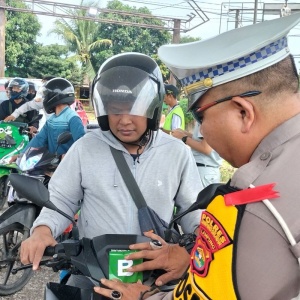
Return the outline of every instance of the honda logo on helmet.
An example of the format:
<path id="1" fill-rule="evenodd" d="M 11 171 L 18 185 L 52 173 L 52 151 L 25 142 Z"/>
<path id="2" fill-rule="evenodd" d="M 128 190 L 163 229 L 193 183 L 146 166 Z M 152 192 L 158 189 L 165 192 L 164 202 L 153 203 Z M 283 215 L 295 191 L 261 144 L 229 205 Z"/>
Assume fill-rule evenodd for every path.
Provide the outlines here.
<path id="1" fill-rule="evenodd" d="M 123 93 L 132 94 L 132 91 L 131 90 L 119 89 L 113 89 L 112 92 L 115 93 Z"/>

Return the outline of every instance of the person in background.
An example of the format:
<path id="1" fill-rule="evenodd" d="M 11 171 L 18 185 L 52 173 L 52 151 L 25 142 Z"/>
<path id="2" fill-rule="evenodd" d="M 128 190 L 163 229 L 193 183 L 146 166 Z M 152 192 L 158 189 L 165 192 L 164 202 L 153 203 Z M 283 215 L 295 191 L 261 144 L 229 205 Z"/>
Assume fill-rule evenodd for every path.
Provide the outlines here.
<path id="1" fill-rule="evenodd" d="M 5 120 L 7 116 L 11 115 L 13 112 L 27 102 L 26 96 L 27 96 L 29 88 L 29 84 L 26 80 L 22 78 L 17 77 L 10 80 L 8 86 L 10 96 L 9 100 L 3 101 L 0 105 L 0 120 Z M 32 110 L 34 111 L 29 111 L 25 113 L 20 114 L 14 121 L 20 122 L 27 123 L 33 120 L 34 117 L 38 115 L 37 110 Z M 36 132 L 39 127 L 39 123 L 37 119 L 37 121 L 33 123 L 30 127 L 30 132 L 32 133 Z"/>
<path id="2" fill-rule="evenodd" d="M 6 122 L 15 121 L 19 116 L 29 111 L 36 110 L 38 110 L 36 111 L 42 110 L 44 116 L 40 123 L 40 128 L 42 128 L 45 122 L 52 115 L 46 113 L 43 106 L 43 97 L 42 99 L 45 84 L 50 80 L 56 77 L 54 76 L 44 76 L 42 80 L 42 85 L 38 90 L 35 95 L 31 100 L 26 102 L 13 111 L 13 112 L 3 120 Z M 30 94 L 29 98 L 31 98 L 34 94 L 34 92 Z M 33 91 L 33 87 L 31 90 Z M 34 89 L 35 91 L 35 86 Z"/>
<path id="3" fill-rule="evenodd" d="M 65 155 L 74 142 L 80 138 L 85 134 L 84 127 L 80 118 L 76 112 L 69 107 L 74 103 L 75 99 L 74 87 L 72 85 L 67 79 L 57 77 L 59 78 L 54 78 L 46 82 L 43 88 L 43 93 L 41 97 L 43 100 L 42 104 L 47 114 L 52 114 L 41 130 L 29 143 L 22 151 L 23 154 L 29 147 L 35 147 L 37 148 L 46 147 L 50 153 L 55 153 L 57 148 L 57 139 L 60 134 L 67 131 L 71 132 L 72 138 L 69 142 L 60 146 L 57 152 L 58 155 Z"/>
<path id="4" fill-rule="evenodd" d="M 171 132 L 172 136 L 182 140 L 184 143 L 190 147 L 194 156 L 198 170 L 203 186 L 205 187 L 213 183 L 220 183 L 220 166 L 222 163 L 222 159 L 217 152 L 212 149 L 204 139 L 200 131 L 200 125 L 197 121 L 195 123 L 194 129 L 192 134 L 187 131 L 180 129 L 176 129 Z"/>
<path id="5" fill-rule="evenodd" d="M 185 119 L 183 111 L 179 104 L 177 100 L 179 93 L 178 89 L 173 85 L 169 84 L 164 84 L 166 93 L 164 98 L 164 102 L 168 105 L 170 110 L 165 118 L 163 127 L 160 129 L 166 133 L 170 134 L 172 130 L 179 128 L 183 129 L 184 131 L 185 127 Z"/>
<path id="6" fill-rule="evenodd" d="M 36 88 L 34 83 L 30 81 L 28 81 L 29 88 L 28 93 L 26 97 L 26 99 L 29 101 L 26 103 L 30 103 L 31 100 L 35 98 L 36 94 L 37 93 Z"/>
<path id="7" fill-rule="evenodd" d="M 141 234 L 137 208 L 134 202 L 111 153 L 111 146 L 122 153 L 148 205 L 166 222 L 170 222 L 176 205 L 179 212 L 186 210 L 195 200 L 202 186 L 192 154 L 183 143 L 159 130 L 159 126 L 164 94 L 164 88 L 161 72 L 156 62 L 146 54 L 128 52 L 113 56 L 102 64 L 94 80 L 92 91 L 92 98 L 96 115 L 100 128 L 88 132 L 72 146 L 54 173 L 49 184 L 50 199 L 59 208 L 72 217 L 80 209 L 78 224 L 80 236 L 90 238 L 105 234 Z M 70 223 L 65 217 L 51 210 L 43 208 L 32 229 L 30 238 L 22 242 L 20 258 L 23 264 L 33 262 L 33 270 L 37 270 L 45 248 L 50 245 L 56 244 L 55 237 L 59 236 Z M 184 232 L 189 233 L 195 231 L 199 222 L 201 211 L 196 211 L 181 219 L 179 224 Z M 83 276 L 72 275 L 67 284 L 79 287 L 92 288 L 96 283 Z M 183 257 L 189 257 L 184 248 L 174 244 Z M 187 264 L 188 259 L 182 263 Z"/>
<path id="8" fill-rule="evenodd" d="M 189 268 L 187 272 L 182 268 L 181 280 L 174 290 L 168 293 L 157 291 L 141 295 L 145 288 L 141 283 L 130 284 L 104 279 L 100 281 L 106 287 L 98 287 L 94 290 L 107 297 L 116 295 L 123 300 L 136 300 L 140 299 L 155 300 L 203 299 L 282 300 L 299 299 L 300 285 L 300 221 L 299 217 L 300 205 L 299 197 L 300 191 L 299 179 L 300 159 L 298 153 L 300 145 L 300 105 L 299 78 L 293 57 L 289 52 L 287 36 L 290 30 L 300 22 L 300 13 L 295 13 L 288 16 L 235 29 L 206 40 L 179 45 L 166 45 L 159 48 L 158 55 L 161 60 L 180 81 L 189 98 L 189 108 L 197 122 L 201 123 L 201 132 L 208 144 L 233 166 L 238 168 L 231 179 L 230 187 L 240 191 L 229 193 L 230 200 L 218 197 L 213 198 L 202 214 L 199 234 L 191 251 Z M 126 270 L 130 272 L 161 268 L 169 271 L 155 281 L 160 285 L 173 278 L 170 271 L 174 269 L 180 260 L 172 259 L 173 250 L 168 257 L 161 257 L 163 247 L 171 250 L 169 245 L 165 244 L 158 250 L 152 249 L 150 242 L 129 246 L 133 250 L 143 250 L 130 255 L 126 259 L 144 258 L 145 262 Z"/>

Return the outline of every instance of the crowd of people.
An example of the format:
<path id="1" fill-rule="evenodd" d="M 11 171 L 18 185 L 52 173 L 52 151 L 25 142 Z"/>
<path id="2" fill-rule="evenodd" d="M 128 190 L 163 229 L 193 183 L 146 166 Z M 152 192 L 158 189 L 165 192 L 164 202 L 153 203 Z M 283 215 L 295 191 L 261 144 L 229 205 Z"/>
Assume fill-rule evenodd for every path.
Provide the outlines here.
<path id="1" fill-rule="evenodd" d="M 290 16 L 229 31 L 207 40 L 181 45 L 165 45 L 158 49 L 159 58 L 170 70 L 178 81 L 178 86 L 164 83 L 158 64 L 147 55 L 131 52 L 114 55 L 102 64 L 93 82 L 91 95 L 99 128 L 85 134 L 79 121 L 69 108 L 74 99 L 74 89 L 67 80 L 60 78 L 49 79 L 43 87 L 43 106 L 48 114 L 53 113 L 41 131 L 30 141 L 33 146 L 52 145 L 51 139 L 61 132 L 53 130 L 62 119 L 66 129 L 72 132 L 73 140 L 63 152 L 64 158 L 52 176 L 49 186 L 50 200 L 72 218 L 80 209 L 78 223 L 80 237 L 90 238 L 104 234 L 143 234 L 152 241 L 129 246 L 133 250 L 138 250 L 125 259 L 144 259 L 143 263 L 127 268 L 131 272 L 160 269 L 166 270 L 151 287 L 138 282 L 131 284 L 99 277 L 98 282 L 82 275 L 71 275 L 66 284 L 88 289 L 114 300 L 229 299 L 255 299 L 266 300 L 299 299 L 300 283 L 300 226 L 298 214 L 300 207 L 298 177 L 300 162 L 296 155 L 300 139 L 300 107 L 299 78 L 293 58 L 288 49 L 287 34 L 300 20 L 300 14 L 295 13 Z M 194 234 L 193 247 L 188 249 L 181 245 L 168 243 L 154 232 L 141 232 L 136 206 L 112 155 L 112 147 L 123 155 L 148 205 L 166 222 L 170 222 L 175 213 L 181 214 L 198 200 L 198 209 L 177 220 L 183 234 Z M 33 270 L 37 270 L 46 247 L 56 245 L 56 239 L 68 225 L 69 221 L 57 212 L 44 208 L 32 226 L 30 238 L 22 242 L 20 257 L 23 264 L 33 263 Z M 1 119 L 9 121 L 17 118 L 13 111 L 24 104 L 28 89 L 24 81 L 15 79 L 9 83 L 10 101 L 1 107 Z M 231 180 L 204 203 L 197 196 L 213 183 L 220 183 L 220 165 L 223 158 L 237 169 Z M 182 90 L 188 98 L 188 108 L 195 120 L 193 133 L 186 130 L 183 111 L 178 102 Z M 162 292 L 159 287 L 175 279 L 180 281 L 172 292 Z M 170 107 L 164 125 L 160 127 L 163 101 Z"/>

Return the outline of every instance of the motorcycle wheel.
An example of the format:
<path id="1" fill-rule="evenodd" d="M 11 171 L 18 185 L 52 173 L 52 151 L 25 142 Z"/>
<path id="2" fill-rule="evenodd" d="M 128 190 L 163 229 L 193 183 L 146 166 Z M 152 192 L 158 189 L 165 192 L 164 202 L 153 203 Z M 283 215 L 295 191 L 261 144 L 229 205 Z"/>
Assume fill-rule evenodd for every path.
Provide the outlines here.
<path id="1" fill-rule="evenodd" d="M 19 252 L 22 241 L 29 237 L 29 229 L 17 224 L 13 224 L 5 228 L 0 229 L 0 296 L 5 296 L 13 294 L 21 290 L 28 282 L 33 274 L 32 268 L 27 269 L 18 271 L 16 274 L 12 274 L 12 269 L 22 265 L 20 261 Z"/>
<path id="2" fill-rule="evenodd" d="M 3 208 L 6 202 L 7 198 L 6 188 L 7 182 L 7 176 L 2 176 L 0 179 L 0 211 Z"/>

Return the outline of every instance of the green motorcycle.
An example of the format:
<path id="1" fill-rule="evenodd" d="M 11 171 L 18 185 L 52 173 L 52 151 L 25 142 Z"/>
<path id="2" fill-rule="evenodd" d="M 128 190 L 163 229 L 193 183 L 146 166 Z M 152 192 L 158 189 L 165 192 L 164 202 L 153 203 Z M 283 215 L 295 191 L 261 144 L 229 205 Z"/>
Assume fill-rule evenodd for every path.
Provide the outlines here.
<path id="1" fill-rule="evenodd" d="M 29 140 L 30 132 L 29 127 L 32 122 L 36 121 L 36 118 L 29 123 L 11 122 L 7 123 L 7 122 L 0 121 L 0 211 L 6 202 L 8 193 L 8 175 L 12 173 L 18 173 L 18 166 L 14 163 L 16 162 L 10 163 L 12 156 L 20 154 L 20 151 L 28 144 Z"/>

